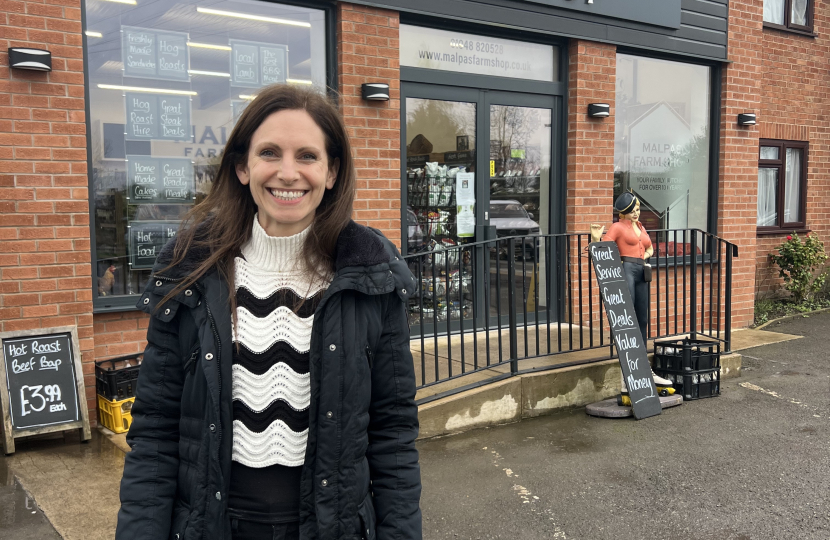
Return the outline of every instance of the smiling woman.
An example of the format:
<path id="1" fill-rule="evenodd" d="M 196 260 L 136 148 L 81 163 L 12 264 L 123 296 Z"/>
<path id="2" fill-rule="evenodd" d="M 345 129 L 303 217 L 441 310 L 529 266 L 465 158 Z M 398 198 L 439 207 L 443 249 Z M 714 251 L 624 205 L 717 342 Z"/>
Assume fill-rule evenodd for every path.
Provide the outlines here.
<path id="1" fill-rule="evenodd" d="M 351 221 L 356 178 L 345 125 L 333 103 L 313 88 L 276 85 L 263 89 L 244 111 L 229 138 L 210 195 L 187 214 L 180 233 L 162 249 L 140 304 L 151 317 L 128 438 L 132 449 L 125 462 L 117 540 L 200 537 L 251 540 L 312 538 L 365 538 L 413 540 L 421 539 L 420 478 L 415 441 L 418 429 L 414 374 L 405 304 L 415 281 L 394 245 L 381 234 Z M 193 504 L 206 499 L 219 504 Z"/>

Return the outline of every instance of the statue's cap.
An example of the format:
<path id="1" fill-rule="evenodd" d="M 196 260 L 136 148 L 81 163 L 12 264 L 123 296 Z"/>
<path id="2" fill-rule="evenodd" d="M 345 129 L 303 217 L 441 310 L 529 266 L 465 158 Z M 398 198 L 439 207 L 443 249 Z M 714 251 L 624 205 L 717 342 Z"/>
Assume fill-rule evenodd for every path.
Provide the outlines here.
<path id="1" fill-rule="evenodd" d="M 614 204 L 614 208 L 615 212 L 619 213 L 626 214 L 631 212 L 635 206 L 638 200 L 636 196 L 630 190 L 621 194 L 616 200 Z"/>

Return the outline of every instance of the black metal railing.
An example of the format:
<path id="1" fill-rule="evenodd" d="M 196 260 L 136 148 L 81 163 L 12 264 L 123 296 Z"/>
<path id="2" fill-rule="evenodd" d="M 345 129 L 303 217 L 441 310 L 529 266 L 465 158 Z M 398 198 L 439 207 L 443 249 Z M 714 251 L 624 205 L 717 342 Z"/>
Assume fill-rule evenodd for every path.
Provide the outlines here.
<path id="1" fill-rule="evenodd" d="M 448 242 L 435 249 L 404 256 L 418 285 L 409 305 L 411 342 L 419 388 L 431 387 L 474 374 L 469 384 L 461 383 L 436 393 L 432 398 L 525 372 L 601 361 L 614 356 L 612 340 L 587 253 L 589 234 L 515 236 L 457 245 Z M 649 340 L 682 335 L 717 339 L 724 343 L 723 351 L 730 352 L 732 263 L 738 247 L 714 235 L 695 229 L 650 231 L 655 253 L 648 262 L 653 266 L 650 300 Z M 608 348 L 608 353 L 578 355 L 564 359 L 561 354 Z"/>

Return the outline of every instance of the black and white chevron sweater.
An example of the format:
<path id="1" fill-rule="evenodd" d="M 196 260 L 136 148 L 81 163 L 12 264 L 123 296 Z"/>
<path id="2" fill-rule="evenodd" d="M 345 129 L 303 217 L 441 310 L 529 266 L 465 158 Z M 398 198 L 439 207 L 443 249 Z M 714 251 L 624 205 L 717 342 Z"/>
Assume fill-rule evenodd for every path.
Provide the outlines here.
<path id="1" fill-rule="evenodd" d="M 310 398 L 309 353 L 314 310 L 329 283 L 313 279 L 313 273 L 302 270 L 299 254 L 309 229 L 290 237 L 269 237 L 255 217 L 251 238 L 235 261 L 235 274 L 237 327 L 233 334 L 234 346 L 232 374 L 233 424 L 233 444 L 229 512 L 232 517 L 270 523 L 295 521 L 299 519 L 299 488 L 309 426 L 308 411 Z"/>

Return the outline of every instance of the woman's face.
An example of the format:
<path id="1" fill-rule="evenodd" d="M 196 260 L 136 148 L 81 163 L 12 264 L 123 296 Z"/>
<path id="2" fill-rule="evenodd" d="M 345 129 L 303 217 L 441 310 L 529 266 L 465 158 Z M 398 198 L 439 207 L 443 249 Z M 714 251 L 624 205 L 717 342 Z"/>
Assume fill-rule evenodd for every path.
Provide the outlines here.
<path id="1" fill-rule="evenodd" d="M 639 218 L 640 212 L 640 204 L 637 200 L 633 209 L 630 213 L 625 215 L 625 218 L 630 220 L 633 223 L 637 223 Z"/>
<path id="2" fill-rule="evenodd" d="M 325 134 L 305 110 L 281 110 L 267 117 L 252 136 L 246 163 L 237 165 L 236 171 L 241 183 L 248 186 L 257 208 L 260 224 L 269 236 L 289 236 L 301 232 L 311 224 L 326 189 L 331 189 L 334 185 L 339 166 L 339 160 L 330 161 L 325 149 Z"/>

